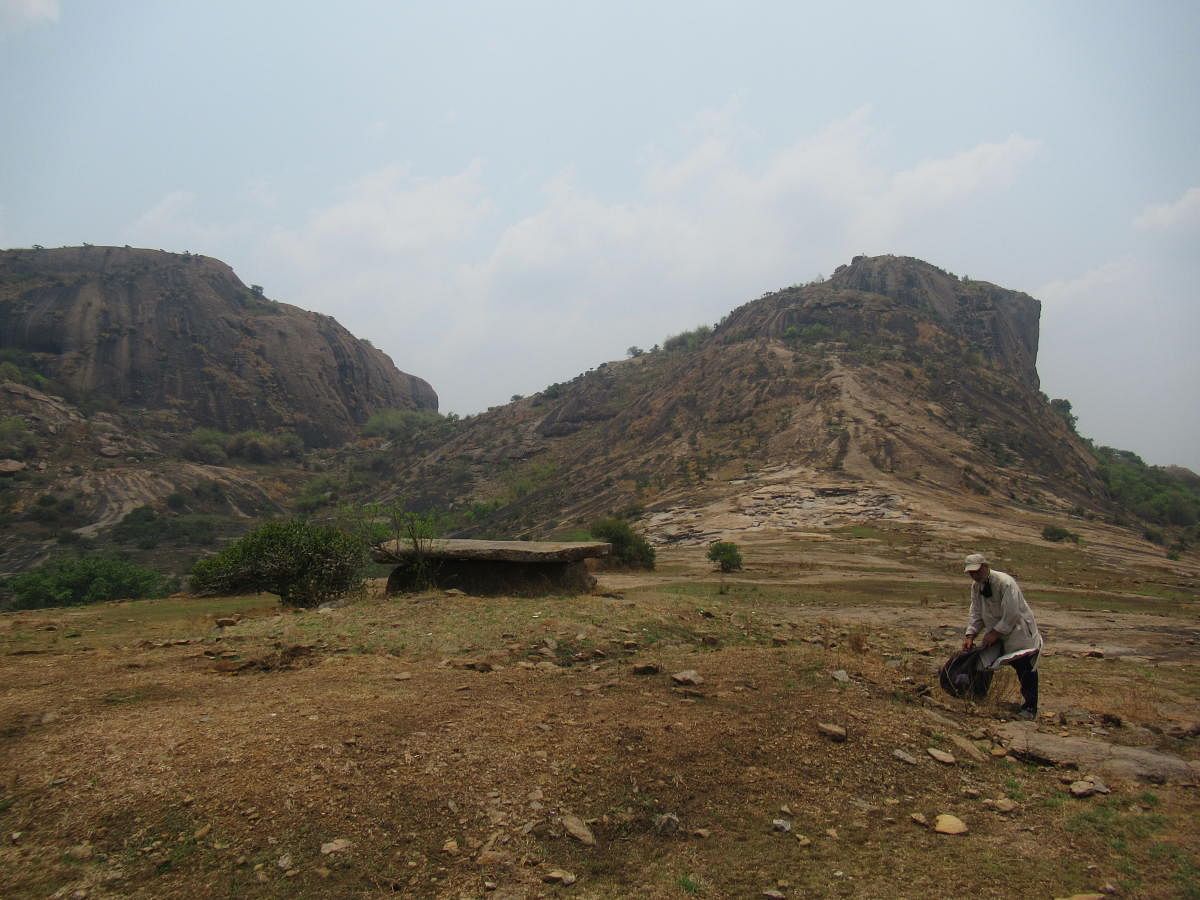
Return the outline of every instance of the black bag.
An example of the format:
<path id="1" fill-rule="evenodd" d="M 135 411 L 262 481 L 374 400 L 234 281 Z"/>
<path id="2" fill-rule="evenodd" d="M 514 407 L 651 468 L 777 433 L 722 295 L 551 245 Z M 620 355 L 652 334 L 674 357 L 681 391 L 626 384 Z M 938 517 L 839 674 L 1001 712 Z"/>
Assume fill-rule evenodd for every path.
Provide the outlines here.
<path id="1" fill-rule="evenodd" d="M 983 699 L 989 691 L 993 673 L 982 659 L 983 647 L 974 648 L 956 653 L 939 670 L 939 681 L 943 690 L 957 698 L 969 697 L 978 700 Z"/>

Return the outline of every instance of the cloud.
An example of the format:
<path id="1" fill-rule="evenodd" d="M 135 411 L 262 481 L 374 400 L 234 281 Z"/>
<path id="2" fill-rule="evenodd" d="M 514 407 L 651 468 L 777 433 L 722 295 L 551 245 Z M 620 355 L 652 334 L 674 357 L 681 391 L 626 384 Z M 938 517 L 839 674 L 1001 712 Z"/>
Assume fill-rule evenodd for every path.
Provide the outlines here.
<path id="1" fill-rule="evenodd" d="M 1135 227 L 1144 230 L 1163 230 L 1200 223 L 1200 187 L 1194 187 L 1187 190 L 1175 201 L 1147 206 L 1134 220 Z"/>
<path id="2" fill-rule="evenodd" d="M 60 6 L 58 0 L 0 0 L 0 33 L 17 30 L 24 27 L 45 23 L 57 23 L 60 17 Z"/>

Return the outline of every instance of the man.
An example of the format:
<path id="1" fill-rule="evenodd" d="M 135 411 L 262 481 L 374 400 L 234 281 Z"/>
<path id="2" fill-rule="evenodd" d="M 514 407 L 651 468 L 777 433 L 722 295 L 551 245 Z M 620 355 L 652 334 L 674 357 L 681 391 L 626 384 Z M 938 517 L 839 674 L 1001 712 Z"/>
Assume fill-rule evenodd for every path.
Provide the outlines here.
<path id="1" fill-rule="evenodd" d="M 969 617 L 963 645 L 964 650 L 973 649 L 977 634 L 984 632 L 980 642 L 987 667 L 994 670 L 1001 665 L 1012 665 L 1017 672 L 1023 703 L 1018 715 L 1024 719 L 1036 719 L 1038 703 L 1038 679 L 1037 662 L 1043 642 L 1033 615 L 1015 579 L 1005 573 L 991 570 L 987 559 L 983 554 L 975 553 L 965 557 L 965 572 L 973 579 Z"/>

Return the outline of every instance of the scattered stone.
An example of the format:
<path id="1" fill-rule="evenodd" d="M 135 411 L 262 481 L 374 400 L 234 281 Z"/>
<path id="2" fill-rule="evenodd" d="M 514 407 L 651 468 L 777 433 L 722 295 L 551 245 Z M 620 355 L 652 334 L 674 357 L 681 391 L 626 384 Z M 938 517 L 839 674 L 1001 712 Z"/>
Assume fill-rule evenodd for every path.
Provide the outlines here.
<path id="1" fill-rule="evenodd" d="M 710 829 L 704 828 L 696 828 L 691 832 L 693 836 L 702 839 L 706 839 L 710 837 L 711 833 Z"/>
<path id="2" fill-rule="evenodd" d="M 818 732 L 837 743 L 845 742 L 847 738 L 847 733 L 844 727 L 829 723 L 818 723 Z"/>
<path id="3" fill-rule="evenodd" d="M 775 831 L 786 834 L 791 832 L 792 826 L 790 822 L 784 819 L 777 818 L 772 820 L 772 826 Z"/>
<path id="4" fill-rule="evenodd" d="M 843 669 L 832 671 L 831 677 L 836 681 L 843 684 L 852 682 L 848 673 Z"/>
<path id="5" fill-rule="evenodd" d="M 456 839 L 451 839 L 445 840 L 442 846 L 442 851 L 453 856 L 459 852 L 459 847 Z"/>
<path id="6" fill-rule="evenodd" d="M 981 763 L 985 761 L 986 757 L 974 743 L 960 735 L 952 734 L 950 739 L 966 756 L 975 761 Z"/>
<path id="7" fill-rule="evenodd" d="M 786 646 L 789 642 L 789 638 L 782 636 L 772 636 L 772 644 L 777 647 Z"/>
<path id="8" fill-rule="evenodd" d="M 991 748 L 990 753 L 992 757 L 997 759 L 1005 757 L 1008 755 L 1008 750 L 1002 746 L 996 745 Z"/>
<path id="9" fill-rule="evenodd" d="M 321 854 L 326 855 L 347 851 L 352 845 L 352 842 L 345 838 L 337 838 L 332 841 L 322 844 L 320 848 Z"/>
<path id="10" fill-rule="evenodd" d="M 667 813 L 655 817 L 654 824 L 654 829 L 657 834 L 664 836 L 674 834 L 680 829 L 680 821 L 677 815 L 671 813 Z"/>
<path id="11" fill-rule="evenodd" d="M 896 759 L 901 761 L 909 765 L 918 765 L 918 760 L 904 750 L 898 748 L 893 750 L 892 756 Z"/>
<path id="12" fill-rule="evenodd" d="M 632 670 L 634 675 L 654 675 L 659 674 L 662 670 L 660 664 L 649 662 L 635 665 Z"/>
<path id="13" fill-rule="evenodd" d="M 948 765 L 954 765 L 958 762 L 952 754 L 933 747 L 928 747 L 927 752 L 932 758 L 941 763 Z"/>
<path id="14" fill-rule="evenodd" d="M 1082 798 L 1097 794 L 1106 794 L 1110 793 L 1110 789 L 1097 777 L 1092 774 L 1082 779 L 1071 783 L 1069 787 L 1070 792 L 1074 797 Z"/>
<path id="15" fill-rule="evenodd" d="M 237 625 L 240 620 L 239 617 L 230 616 L 228 617 L 220 617 L 215 620 L 215 624 L 219 627 L 231 627 Z"/>
<path id="16" fill-rule="evenodd" d="M 322 866 L 314 869 L 314 873 L 320 878 L 324 880 L 329 878 L 333 872 L 329 868 Z"/>
<path id="17" fill-rule="evenodd" d="M 570 836 L 587 846 L 596 846 L 596 840 L 594 835 L 591 830 L 583 820 L 577 816 L 572 814 L 561 816 L 561 824 Z"/>
<path id="18" fill-rule="evenodd" d="M 293 869 L 293 857 L 289 854 L 285 854 L 278 859 L 276 864 L 279 869 L 286 871 Z"/>
<path id="19" fill-rule="evenodd" d="M 450 588 L 443 591 L 445 596 L 457 597 L 461 597 L 466 596 L 465 592 L 459 589 L 454 588 Z"/>
<path id="20" fill-rule="evenodd" d="M 938 833 L 950 835 L 961 835 L 967 833 L 968 829 L 967 825 L 960 819 L 952 815 L 946 814 L 941 814 L 936 817 L 934 827 L 934 831 Z"/>
<path id="21" fill-rule="evenodd" d="M 1094 648 L 1086 651 L 1082 654 L 1084 658 L 1104 658 L 1104 651 L 1098 648 Z"/>
<path id="22" fill-rule="evenodd" d="M 1006 814 L 1013 812 L 1018 808 L 1018 804 L 1010 798 L 1002 797 L 995 801 L 995 809 L 1000 812 Z"/>
<path id="23" fill-rule="evenodd" d="M 49 710 L 42 715 L 39 722 L 43 725 L 51 724 L 61 719 L 61 713 L 56 710 Z"/>
<path id="24" fill-rule="evenodd" d="M 925 816 L 920 813 L 912 813 L 910 816 L 911 821 L 923 827 L 928 827 L 928 822 Z"/>
<path id="25" fill-rule="evenodd" d="M 565 886 L 569 886 L 575 883 L 577 879 L 575 875 L 567 870 L 555 869 L 548 872 L 543 876 L 542 881 L 546 883 L 555 884 L 561 884 Z"/>
<path id="26" fill-rule="evenodd" d="M 812 843 L 811 839 L 805 835 L 797 833 L 795 836 L 799 846 L 802 847 L 809 847 Z"/>
<path id="27" fill-rule="evenodd" d="M 825 830 L 825 834 L 832 840 L 839 840 L 839 834 L 837 828 L 829 828 Z"/>
<path id="28" fill-rule="evenodd" d="M 780 813 L 787 816 L 792 816 L 793 812 L 787 804 L 783 804 L 779 809 Z"/>
<path id="29" fill-rule="evenodd" d="M 966 797 L 972 799 L 978 799 L 981 797 L 981 793 L 978 789 L 969 787 L 962 788 L 962 794 Z"/>
<path id="30" fill-rule="evenodd" d="M 704 679 L 694 670 L 685 670 L 671 675 L 672 680 L 676 683 L 682 685 L 699 685 L 704 683 Z"/>
<path id="31" fill-rule="evenodd" d="M 94 848 L 89 844 L 85 843 L 68 848 L 67 855 L 71 858 L 78 861 L 83 861 L 90 860 L 94 854 Z"/>
<path id="32" fill-rule="evenodd" d="M 193 838 L 198 841 L 203 839 L 208 836 L 212 829 L 211 824 L 207 824 L 197 829 L 193 834 Z"/>
<path id="33" fill-rule="evenodd" d="M 780 890 L 775 888 L 769 888 L 771 889 L 766 889 L 762 892 L 761 896 L 770 900 L 786 900 L 786 894 Z"/>

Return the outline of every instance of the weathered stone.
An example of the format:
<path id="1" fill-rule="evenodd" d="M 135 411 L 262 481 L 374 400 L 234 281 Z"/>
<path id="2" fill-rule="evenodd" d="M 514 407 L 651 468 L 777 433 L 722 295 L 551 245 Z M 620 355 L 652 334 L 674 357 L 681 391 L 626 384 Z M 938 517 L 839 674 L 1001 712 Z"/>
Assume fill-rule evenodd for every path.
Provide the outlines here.
<path id="1" fill-rule="evenodd" d="M 971 741 L 957 734 L 950 734 L 950 741 L 969 758 L 976 762 L 984 762 L 987 758 L 977 746 Z"/>
<path id="2" fill-rule="evenodd" d="M 1007 814 L 1013 812 L 1018 808 L 1018 804 L 1010 798 L 1002 797 L 995 801 L 994 807 L 999 812 Z"/>
<path id="3" fill-rule="evenodd" d="M 846 670 L 840 669 L 832 672 L 831 677 L 836 681 L 840 683 L 850 683 L 851 679 Z"/>
<path id="4" fill-rule="evenodd" d="M 657 834 L 665 836 L 678 832 L 680 825 L 680 821 L 678 816 L 672 813 L 667 813 L 655 817 L 654 822 L 654 829 Z"/>
<path id="5" fill-rule="evenodd" d="M 543 882 L 553 884 L 561 884 L 565 886 L 569 886 L 575 883 L 577 879 L 575 875 L 568 871 L 559 869 L 555 869 L 546 873 L 542 878 Z"/>
<path id="6" fill-rule="evenodd" d="M 673 674 L 671 677 L 674 682 L 681 685 L 699 685 L 704 683 L 704 679 L 694 670 L 685 670 Z"/>
<path id="7" fill-rule="evenodd" d="M 596 846 L 596 840 L 592 831 L 580 817 L 572 814 L 568 814 L 561 817 L 561 824 L 570 836 L 587 846 Z"/>
<path id="8" fill-rule="evenodd" d="M 941 763 L 948 765 L 955 765 L 957 761 L 953 754 L 941 750 L 937 748 L 929 747 L 927 752 L 932 758 Z"/>
<path id="9" fill-rule="evenodd" d="M 918 760 L 908 753 L 901 749 L 898 748 L 893 750 L 892 756 L 896 759 L 901 761 L 909 765 L 918 765 Z"/>
<path id="10" fill-rule="evenodd" d="M 774 831 L 785 833 L 791 833 L 792 826 L 790 822 L 784 819 L 775 818 L 777 819 L 772 820 L 772 827 Z"/>
<path id="11" fill-rule="evenodd" d="M 421 542 L 419 549 L 414 547 L 411 541 L 388 541 L 376 547 L 373 553 L 375 561 L 384 563 L 403 562 L 419 556 L 430 559 L 448 559 L 505 562 L 546 563 L 551 562 L 569 562 L 606 556 L 611 552 L 611 544 L 600 542 L 546 542 L 524 541 L 494 541 L 459 539 L 434 539 Z"/>
<path id="12" fill-rule="evenodd" d="M 635 665 L 632 669 L 633 674 L 638 675 L 652 675 L 659 674 L 662 670 L 660 664 L 650 662 Z"/>
<path id="13" fill-rule="evenodd" d="M 1130 778 L 1158 783 L 1173 781 L 1191 782 L 1196 774 L 1186 761 L 1173 755 L 1145 748 L 1123 746 L 1092 738 L 1063 736 L 1039 732 L 1032 723 L 1012 722 L 1002 726 L 1001 731 L 1012 754 L 1030 761 L 1072 768 L 1087 768 L 1120 778 Z"/>
<path id="14" fill-rule="evenodd" d="M 11 476 L 23 471 L 27 468 L 26 463 L 17 460 L 9 459 L 0 459 L 0 476 Z"/>
<path id="15" fill-rule="evenodd" d="M 967 825 L 960 819 L 950 814 L 941 814 L 936 817 L 934 825 L 934 831 L 938 833 L 950 835 L 961 835 L 967 833 L 968 829 Z"/>
<path id="16" fill-rule="evenodd" d="M 928 822 L 925 816 L 920 813 L 912 813 L 910 816 L 910 820 L 923 827 L 928 827 Z"/>
<path id="17" fill-rule="evenodd" d="M 320 848 L 320 852 L 324 855 L 343 852 L 349 849 L 352 845 L 351 841 L 345 838 L 338 838 L 329 842 L 323 843 Z"/>
<path id="18" fill-rule="evenodd" d="M 845 742 L 847 739 L 847 733 L 845 728 L 836 724 L 826 723 L 818 723 L 818 732 L 837 743 Z"/>

